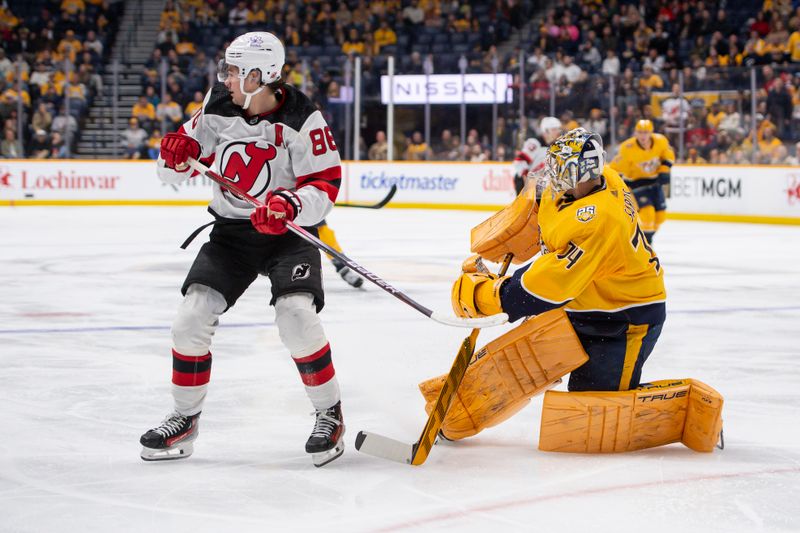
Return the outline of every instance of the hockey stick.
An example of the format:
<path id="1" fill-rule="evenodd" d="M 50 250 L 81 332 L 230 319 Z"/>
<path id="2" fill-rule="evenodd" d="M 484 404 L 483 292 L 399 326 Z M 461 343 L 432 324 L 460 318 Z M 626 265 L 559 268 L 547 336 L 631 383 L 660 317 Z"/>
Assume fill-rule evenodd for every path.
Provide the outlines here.
<path id="1" fill-rule="evenodd" d="M 390 189 L 388 193 L 380 202 L 370 205 L 357 204 L 347 203 L 336 203 L 334 207 L 347 207 L 358 208 L 375 209 L 379 209 L 383 207 L 389 203 L 392 199 L 397 191 L 397 185 L 393 184 Z"/>
<path id="2" fill-rule="evenodd" d="M 367 454 L 399 462 L 418 466 L 425 462 L 436 439 L 446 414 L 449 409 L 466 372 L 475 350 L 475 345 L 480 329 L 475 328 L 463 342 L 457 354 L 436 401 L 432 409 L 419 439 L 414 444 L 409 444 L 374 433 L 360 431 L 356 437 L 355 446 L 357 450 Z M 499 276 L 503 276 L 507 271 L 513 255 L 507 254 L 499 271 Z"/>
<path id="3" fill-rule="evenodd" d="M 508 316 L 504 313 L 481 318 L 463 318 L 447 316 L 431 310 L 417 302 L 401 291 L 393 287 L 379 277 L 346 256 L 326 244 L 309 232 L 291 221 L 286 221 L 287 229 L 321 250 L 341 261 L 352 270 L 356 272 L 364 278 L 434 321 L 445 325 L 457 327 L 478 328 L 496 326 L 507 322 Z M 265 206 L 263 202 L 241 190 L 230 181 L 224 178 L 193 158 L 189 158 L 187 162 L 194 170 L 210 179 L 239 198 L 257 207 Z"/>

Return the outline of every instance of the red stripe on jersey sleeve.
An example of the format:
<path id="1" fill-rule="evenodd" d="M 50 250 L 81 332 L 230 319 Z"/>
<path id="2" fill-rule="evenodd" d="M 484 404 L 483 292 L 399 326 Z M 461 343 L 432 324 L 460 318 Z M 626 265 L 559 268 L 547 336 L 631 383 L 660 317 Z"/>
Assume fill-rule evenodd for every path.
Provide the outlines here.
<path id="1" fill-rule="evenodd" d="M 341 165 L 336 166 L 309 174 L 297 177 L 297 189 L 306 186 L 313 186 L 326 193 L 331 202 L 335 202 L 341 181 Z"/>
<path id="2" fill-rule="evenodd" d="M 516 155 L 515 160 L 520 160 L 524 161 L 529 164 L 533 163 L 532 162 L 531 158 L 526 154 L 522 152 L 518 152 Z"/>

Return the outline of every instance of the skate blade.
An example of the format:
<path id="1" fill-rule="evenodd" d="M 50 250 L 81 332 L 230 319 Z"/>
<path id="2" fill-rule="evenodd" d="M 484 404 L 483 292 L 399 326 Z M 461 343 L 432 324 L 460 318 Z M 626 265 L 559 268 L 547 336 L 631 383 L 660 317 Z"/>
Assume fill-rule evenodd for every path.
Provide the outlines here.
<path id="1" fill-rule="evenodd" d="M 314 453 L 312 454 L 312 461 L 315 467 L 322 467 L 336 459 L 342 455 L 344 450 L 344 442 L 342 438 L 333 448 L 324 452 Z"/>
<path id="2" fill-rule="evenodd" d="M 140 456 L 145 461 L 158 461 L 182 459 L 187 458 L 193 454 L 193 442 L 187 442 L 170 448 L 158 449 L 143 447 Z"/>

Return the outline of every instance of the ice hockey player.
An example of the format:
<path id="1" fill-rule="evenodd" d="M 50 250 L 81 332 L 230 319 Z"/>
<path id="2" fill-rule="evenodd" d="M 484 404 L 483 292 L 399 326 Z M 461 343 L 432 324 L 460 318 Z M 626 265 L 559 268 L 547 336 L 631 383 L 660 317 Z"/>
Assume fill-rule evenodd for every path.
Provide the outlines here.
<path id="1" fill-rule="evenodd" d="M 215 184 L 209 210 L 216 219 L 208 242 L 202 246 L 181 288 L 184 297 L 172 327 L 172 391 L 175 409 L 161 424 L 141 435 L 142 460 L 159 460 L 189 457 L 192 453 L 211 371 L 210 343 L 220 316 L 232 306 L 259 274 L 269 276 L 278 334 L 295 362 L 315 412 L 315 426 L 304 448 L 319 467 L 342 455 L 344 427 L 339 388 L 331 357 L 331 349 L 317 314 L 324 305 L 320 253 L 315 247 L 286 230 L 288 220 L 317 233 L 313 228 L 330 212 L 338 193 L 341 174 L 340 157 L 330 129 L 315 106 L 299 90 L 284 84 L 280 76 L 285 56 L 283 44 L 269 32 L 250 32 L 236 38 L 226 49 L 218 71 L 219 81 L 206 96 L 203 105 L 176 133 L 164 136 L 157 168 L 160 180 L 175 184 L 194 176 L 186 162 L 190 157 L 217 166 L 221 175 L 266 205 L 256 209 Z"/>
<path id="2" fill-rule="evenodd" d="M 473 250 L 492 261 L 497 250 L 530 256 L 531 228 L 538 233 L 539 249 L 532 261 L 509 276 L 500 277 L 468 267 L 452 287 L 453 309 L 462 317 L 481 317 L 505 311 L 512 322 L 524 317 L 534 317 L 487 345 L 469 367 L 458 393 L 458 400 L 445 417 L 443 435 L 452 439 L 464 438 L 499 422 L 521 409 L 531 396 L 545 391 L 569 372 L 568 392 L 545 392 L 539 444 L 540 449 L 552 451 L 603 452 L 639 449 L 680 441 L 695 450 L 711 451 L 720 437 L 722 398 L 716 391 L 696 380 L 667 380 L 641 385 L 642 368 L 661 333 L 665 317 L 664 273 L 660 261 L 644 235 L 631 193 L 615 170 L 604 164 L 602 141 L 598 135 L 578 127 L 557 139 L 548 149 L 544 186 L 539 202 L 530 209 L 517 209 L 519 214 L 534 213 L 523 231 L 513 230 L 496 215 L 486 226 L 493 235 L 490 246 L 475 246 L 480 227 L 473 229 Z M 436 378 L 420 385 L 428 401 L 440 382 Z"/>
<path id="3" fill-rule="evenodd" d="M 617 155 L 610 164 L 623 178 L 634 194 L 638 207 L 642 228 L 648 240 L 652 243 L 654 235 L 666 218 L 666 199 L 670 194 L 670 186 L 671 168 L 675 159 L 674 152 L 665 136 L 654 132 L 653 123 L 649 120 L 639 120 L 635 127 L 634 136 L 623 142 Z"/>
<path id="4" fill-rule="evenodd" d="M 547 149 L 552 142 L 561 135 L 562 124 L 559 119 L 552 117 L 544 117 L 540 122 L 539 130 L 541 139 L 531 138 L 526 139 L 522 147 L 516 154 L 513 162 L 515 191 L 518 195 L 531 177 L 536 176 L 544 169 Z"/>
<path id="5" fill-rule="evenodd" d="M 521 149 L 517 152 L 513 161 L 514 183 L 516 194 L 520 193 L 527 183 L 528 177 L 535 175 L 544 168 L 544 153 L 547 151 L 541 145 L 538 139 L 532 137 L 525 140 Z"/>

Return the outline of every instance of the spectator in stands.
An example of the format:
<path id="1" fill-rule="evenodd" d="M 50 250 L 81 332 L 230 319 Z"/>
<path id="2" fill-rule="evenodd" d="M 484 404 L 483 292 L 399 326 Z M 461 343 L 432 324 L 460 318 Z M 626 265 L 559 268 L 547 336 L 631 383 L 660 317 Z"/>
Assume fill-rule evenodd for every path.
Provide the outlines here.
<path id="1" fill-rule="evenodd" d="M 13 71 L 13 63 L 8 59 L 5 48 L 0 48 L 0 79 L 5 79 L 7 74 L 8 73 Z"/>
<path id="2" fill-rule="evenodd" d="M 792 113 L 792 97 L 783 80 L 779 77 L 774 80 L 768 91 L 766 102 L 767 111 L 772 118 L 777 127 L 779 137 L 785 135 L 788 131 Z"/>
<path id="3" fill-rule="evenodd" d="M 366 47 L 364 40 L 360 36 L 358 32 L 355 28 L 350 28 L 347 39 L 346 39 L 341 48 L 344 54 L 351 54 L 364 55 Z"/>
<path id="4" fill-rule="evenodd" d="M 86 6 L 84 0 L 62 0 L 60 4 L 61 11 L 69 18 L 76 18 L 79 13 L 85 12 Z"/>
<path id="5" fill-rule="evenodd" d="M 163 137 L 159 128 L 155 128 L 147 141 L 147 153 L 148 159 L 157 160 L 160 153 L 160 144 Z"/>
<path id="6" fill-rule="evenodd" d="M 176 131 L 184 121 L 184 116 L 180 105 L 172 99 L 171 93 L 166 93 L 163 100 L 158 106 L 156 110 L 156 117 L 162 127 L 167 126 L 165 131 L 172 132 Z"/>
<path id="7" fill-rule="evenodd" d="M 653 67 L 649 65 L 645 65 L 643 68 L 643 74 L 639 81 L 639 86 L 649 91 L 663 88 L 664 83 L 661 77 L 655 73 Z"/>
<path id="8" fill-rule="evenodd" d="M 0 144 L 0 157 L 12 159 L 24 158 L 21 146 L 16 137 L 16 133 L 13 129 L 7 128 L 4 131 L 3 140 Z"/>
<path id="9" fill-rule="evenodd" d="M 143 125 L 146 129 L 151 127 L 151 125 L 156 119 L 156 107 L 148 100 L 146 95 L 141 95 L 131 109 L 131 116 L 138 120 L 139 124 Z"/>
<path id="10" fill-rule="evenodd" d="M 426 143 L 425 143 L 421 132 L 415 131 L 412 135 L 404 154 L 404 159 L 413 161 L 426 160 L 431 159 L 432 154 L 430 149 Z"/>
<path id="11" fill-rule="evenodd" d="M 57 51 L 61 56 L 67 58 L 70 62 L 75 63 L 78 55 L 83 49 L 83 44 L 76 38 L 74 30 L 70 29 L 66 31 L 65 36 L 58 44 Z"/>
<path id="12" fill-rule="evenodd" d="M 21 99 L 23 105 L 27 110 L 31 105 L 31 98 L 29 93 L 21 85 L 19 81 L 14 81 L 13 85 L 2 94 L 2 103 L 11 106 L 16 106 Z"/>
<path id="13" fill-rule="evenodd" d="M 669 98 L 663 101 L 661 105 L 662 109 L 662 117 L 667 127 L 678 127 L 682 118 L 685 122 L 689 115 L 691 107 L 688 101 L 680 96 L 680 85 L 674 84 L 672 88 L 672 93 Z"/>
<path id="14" fill-rule="evenodd" d="M 592 108 L 588 119 L 584 122 L 583 127 L 589 131 L 598 133 L 601 137 L 605 138 L 608 132 L 608 122 L 603 113 L 603 110 L 598 108 Z"/>
<path id="15" fill-rule="evenodd" d="M 129 159 L 140 159 L 148 136 L 146 131 L 140 127 L 137 119 L 133 117 L 129 120 L 129 127 L 120 132 L 121 138 L 121 145 L 125 151 L 124 158 Z"/>
<path id="16" fill-rule="evenodd" d="M 368 151 L 368 160 L 387 160 L 388 156 L 388 145 L 385 132 L 379 130 L 376 134 L 376 142 L 371 145 Z"/>
<path id="17" fill-rule="evenodd" d="M 194 94 L 193 100 L 187 104 L 184 110 L 184 114 L 185 120 L 193 116 L 195 112 L 202 108 L 204 98 L 204 94 L 200 91 L 196 91 Z"/>
<path id="18" fill-rule="evenodd" d="M 34 130 L 43 130 L 47 133 L 49 131 L 52 123 L 52 116 L 48 109 L 47 104 L 40 99 L 37 108 L 32 117 L 32 125 Z"/>
<path id="19" fill-rule="evenodd" d="M 403 22 L 410 27 L 414 27 L 423 23 L 425 19 L 425 12 L 420 6 L 418 0 L 412 0 L 410 4 L 402 10 L 402 16 Z"/>
<path id="20" fill-rule="evenodd" d="M 51 150 L 50 159 L 59 159 L 68 158 L 70 155 L 67 145 L 64 138 L 60 132 L 54 132 L 52 135 Z"/>
<path id="21" fill-rule="evenodd" d="M 771 127 L 766 127 L 763 131 L 762 138 L 758 140 L 758 157 L 759 161 L 768 165 L 775 156 L 775 152 L 778 148 L 783 146 L 781 140 L 775 136 L 775 130 Z"/>
<path id="22" fill-rule="evenodd" d="M 248 19 L 251 14 L 246 1 L 239 1 L 234 8 L 229 11 L 228 16 L 228 23 L 232 26 L 243 26 L 248 23 Z"/>
<path id="23" fill-rule="evenodd" d="M 103 57 L 104 46 L 102 42 L 97 38 L 97 33 L 93 30 L 89 30 L 83 43 L 83 48 L 88 51 L 94 54 L 98 58 Z"/>
<path id="24" fill-rule="evenodd" d="M 389 45 L 393 45 L 397 43 L 397 34 L 389 27 L 388 23 L 385 19 L 380 22 L 379 28 L 375 31 L 373 36 L 374 48 L 374 54 L 380 54 L 383 47 Z"/>
<path id="25" fill-rule="evenodd" d="M 30 158 L 37 159 L 45 159 L 50 157 L 52 148 L 52 145 L 48 135 L 47 131 L 41 129 L 37 129 L 28 147 L 28 153 Z"/>

